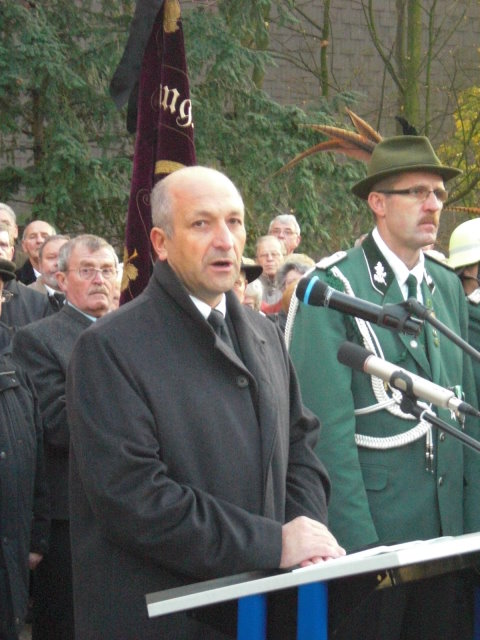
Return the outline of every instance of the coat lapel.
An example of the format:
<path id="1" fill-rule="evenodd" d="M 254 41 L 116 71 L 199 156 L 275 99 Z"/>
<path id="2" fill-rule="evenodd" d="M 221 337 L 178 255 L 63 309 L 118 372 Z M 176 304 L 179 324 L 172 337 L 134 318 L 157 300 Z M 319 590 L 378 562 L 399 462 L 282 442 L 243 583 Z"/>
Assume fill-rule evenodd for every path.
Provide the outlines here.
<path id="1" fill-rule="evenodd" d="M 403 302 L 403 296 L 394 274 L 389 264 L 373 239 L 370 233 L 362 245 L 369 273 L 371 286 L 382 295 L 382 305 L 389 304 L 398 304 Z M 425 373 L 430 378 L 432 374 L 431 367 L 425 351 L 418 338 L 410 335 L 399 333 L 398 336 L 405 348 L 418 365 Z M 433 349 L 433 338 L 428 328 L 427 328 L 425 337 L 427 341 L 427 348 L 430 349 L 431 340 Z"/>
<path id="2" fill-rule="evenodd" d="M 277 433 L 277 427 L 279 423 L 278 414 L 278 404 L 275 391 L 271 383 L 271 378 L 269 374 L 270 367 L 275 366 L 268 358 L 266 341 L 264 336 L 259 333 L 247 314 L 232 292 L 227 292 L 227 308 L 235 328 L 245 366 L 256 382 L 252 396 L 258 419 L 262 445 L 262 461 L 264 486 L 268 486 L 266 482 L 271 464 L 271 458 Z M 264 498 L 268 501 L 268 496 Z"/>

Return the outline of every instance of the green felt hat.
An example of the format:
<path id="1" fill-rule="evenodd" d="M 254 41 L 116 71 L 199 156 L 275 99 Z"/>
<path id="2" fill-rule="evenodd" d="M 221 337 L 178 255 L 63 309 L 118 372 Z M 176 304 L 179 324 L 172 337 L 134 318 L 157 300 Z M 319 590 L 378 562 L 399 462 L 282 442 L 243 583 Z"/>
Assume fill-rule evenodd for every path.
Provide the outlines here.
<path id="1" fill-rule="evenodd" d="M 384 179 L 393 175 L 408 172 L 430 172 L 441 176 L 445 182 L 462 173 L 461 170 L 443 165 L 435 153 L 428 138 L 421 136 L 402 135 L 385 139 L 375 145 L 368 167 L 368 173 L 367 177 L 355 184 L 352 188 L 352 192 L 359 197 L 366 200 L 374 185 Z"/>

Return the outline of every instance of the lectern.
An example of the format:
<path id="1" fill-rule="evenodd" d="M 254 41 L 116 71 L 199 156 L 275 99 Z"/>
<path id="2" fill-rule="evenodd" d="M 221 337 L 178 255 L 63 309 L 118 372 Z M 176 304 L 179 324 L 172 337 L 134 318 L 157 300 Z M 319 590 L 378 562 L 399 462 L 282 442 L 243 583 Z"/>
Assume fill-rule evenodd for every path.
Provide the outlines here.
<path id="1" fill-rule="evenodd" d="M 227 601 L 238 598 L 238 627 L 237 640 L 264 640 L 267 614 L 265 593 L 284 589 L 298 587 L 298 607 L 297 640 L 327 640 L 327 628 L 326 583 L 330 580 L 361 574 L 382 573 L 386 576 L 385 585 L 394 586 L 405 582 L 450 572 L 480 564 L 480 533 L 451 537 L 444 537 L 432 540 L 411 542 L 399 545 L 378 547 L 302 569 L 264 573 L 258 572 L 241 574 L 194 584 L 146 595 L 149 618 Z M 477 589 L 475 615 L 475 640 L 480 640 L 480 599 Z"/>

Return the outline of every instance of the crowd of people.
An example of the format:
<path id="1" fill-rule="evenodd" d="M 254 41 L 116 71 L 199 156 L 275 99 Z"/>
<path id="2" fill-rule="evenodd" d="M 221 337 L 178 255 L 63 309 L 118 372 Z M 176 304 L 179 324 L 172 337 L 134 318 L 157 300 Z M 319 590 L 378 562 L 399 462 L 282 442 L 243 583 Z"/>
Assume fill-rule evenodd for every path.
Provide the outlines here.
<path id="1" fill-rule="evenodd" d="M 305 273 L 340 291 L 380 305 L 416 298 L 451 330 L 477 347 L 480 334 L 480 219 L 468 221 L 453 231 L 448 258 L 442 260 L 423 249 L 435 243 L 448 182 L 459 172 L 441 163 L 427 139 L 418 135 L 386 138 L 375 146 L 365 179 L 353 186 L 353 193 L 369 203 L 375 227 L 348 251 L 338 251 L 318 262 L 299 251 L 302 230 L 292 213 L 276 215 L 255 245 L 255 257 L 245 256 L 244 203 L 235 185 L 221 172 L 201 166 L 181 168 L 159 182 L 152 191 L 152 249 L 157 259 L 148 286 L 136 299 L 118 308 L 121 266 L 113 246 L 95 235 L 61 236 L 50 223 L 35 219 L 26 225 L 20 242 L 14 209 L 0 202 L 0 640 L 17 640 L 31 601 L 32 640 L 226 639 L 235 635 L 235 613 L 228 604 L 148 619 L 145 594 L 244 571 L 286 569 L 322 562 L 370 546 L 480 531 L 480 460 L 453 437 L 399 407 L 399 393 L 377 378 L 352 370 L 337 361 L 338 349 L 346 340 L 365 347 L 377 356 L 449 389 L 477 408 L 480 366 L 426 322 L 414 338 L 336 311 L 301 304 L 292 293 Z M 369 576 L 330 584 L 329 631 L 337 639 L 472 639 L 474 574 L 467 570 L 428 578 L 391 589 L 376 590 Z M 295 603 L 289 592 L 271 597 L 268 638 L 295 638 Z M 440 419 L 480 439 L 479 420 L 438 409 Z M 27 258 L 23 264 L 14 264 L 19 245 Z"/>

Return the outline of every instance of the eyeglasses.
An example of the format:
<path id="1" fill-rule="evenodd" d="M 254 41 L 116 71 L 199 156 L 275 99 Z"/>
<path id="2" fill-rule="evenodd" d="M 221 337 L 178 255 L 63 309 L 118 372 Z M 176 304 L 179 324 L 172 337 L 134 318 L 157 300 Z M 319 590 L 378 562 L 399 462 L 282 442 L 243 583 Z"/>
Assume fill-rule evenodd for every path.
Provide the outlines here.
<path id="1" fill-rule="evenodd" d="M 66 270 L 77 272 L 79 276 L 82 280 L 92 280 L 98 272 L 100 273 L 104 279 L 109 280 L 115 277 L 117 273 L 116 269 L 112 267 L 99 268 L 87 267 L 82 267 L 77 269 L 72 269 Z"/>
<path id="2" fill-rule="evenodd" d="M 9 301 L 13 298 L 14 294 L 12 292 L 3 290 L 2 291 L 0 294 L 0 301 L 1 303 L 5 303 Z"/>
<path id="3" fill-rule="evenodd" d="M 276 236 L 280 235 L 284 235 L 288 237 L 296 235 L 299 235 L 294 231 L 290 229 L 271 229 L 270 234 Z"/>
<path id="4" fill-rule="evenodd" d="M 414 197 L 417 201 L 421 203 L 425 202 L 432 192 L 439 202 L 444 203 L 447 201 L 449 195 L 448 191 L 442 188 L 430 189 L 427 187 L 422 185 L 404 189 L 379 190 L 376 192 L 388 195 L 405 195 Z"/>
<path id="5" fill-rule="evenodd" d="M 269 259 L 267 258 L 271 257 L 275 259 L 281 258 L 283 257 L 281 253 L 273 251 L 274 252 L 268 252 L 262 253 L 258 255 L 258 258 L 265 259 Z"/>

